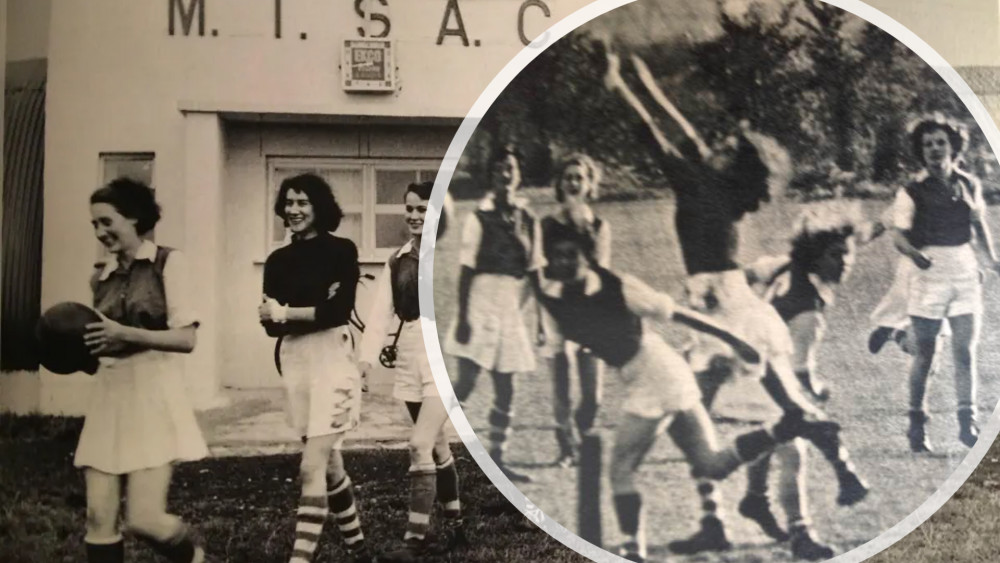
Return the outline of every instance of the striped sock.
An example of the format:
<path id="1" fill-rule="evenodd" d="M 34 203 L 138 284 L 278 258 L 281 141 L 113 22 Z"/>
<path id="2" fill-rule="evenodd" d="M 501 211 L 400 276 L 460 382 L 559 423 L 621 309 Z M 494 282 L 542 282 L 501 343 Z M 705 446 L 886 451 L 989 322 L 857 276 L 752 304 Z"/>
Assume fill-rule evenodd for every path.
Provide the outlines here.
<path id="1" fill-rule="evenodd" d="M 715 484 L 712 480 L 704 479 L 697 479 L 697 490 L 702 503 L 703 516 L 707 517 L 718 518 L 717 514 L 720 498 L 719 492 Z"/>
<path id="2" fill-rule="evenodd" d="M 336 522 L 348 551 L 357 553 L 365 548 L 364 537 L 356 507 L 352 483 L 349 476 L 346 476 L 328 492 L 328 498 L 330 510 Z"/>
<path id="3" fill-rule="evenodd" d="M 438 500 L 443 506 L 443 515 L 445 519 L 452 520 L 461 520 L 461 505 L 459 491 L 459 479 L 454 457 L 450 456 L 447 460 L 436 466 L 436 478 L 437 496 Z"/>
<path id="4" fill-rule="evenodd" d="M 326 518 L 328 514 L 327 499 L 322 496 L 302 496 L 297 513 L 295 539 L 292 556 L 290 563 L 310 563 L 319 541 Z"/>
<path id="5" fill-rule="evenodd" d="M 411 467 L 410 472 L 411 485 L 410 490 L 411 495 L 409 515 L 404 540 L 414 540 L 423 541 L 430 526 L 430 519 L 433 508 L 436 491 L 436 474 L 432 466 L 422 467 Z"/>
<path id="6" fill-rule="evenodd" d="M 85 538 L 86 557 L 88 563 L 124 563 L 124 545 L 122 535 L 118 535 L 112 538 L 98 540 Z"/>

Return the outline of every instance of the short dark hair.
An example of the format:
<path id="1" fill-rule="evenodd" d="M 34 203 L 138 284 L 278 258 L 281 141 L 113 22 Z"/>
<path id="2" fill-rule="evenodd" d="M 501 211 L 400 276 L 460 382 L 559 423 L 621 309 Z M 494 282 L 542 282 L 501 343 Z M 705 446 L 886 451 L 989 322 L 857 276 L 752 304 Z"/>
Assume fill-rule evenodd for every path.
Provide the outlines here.
<path id="1" fill-rule="evenodd" d="M 414 193 L 423 200 L 429 200 L 434 185 L 434 181 L 427 181 L 425 182 L 409 184 L 404 194 L 404 199 L 410 192 Z"/>
<path id="2" fill-rule="evenodd" d="M 314 214 L 314 227 L 319 232 L 333 232 L 337 230 L 344 215 L 342 210 L 335 198 L 331 187 L 324 179 L 315 174 L 305 173 L 284 180 L 281 184 L 274 205 L 274 211 L 276 215 L 284 220 L 287 228 L 287 219 L 285 215 L 285 208 L 288 192 L 292 190 L 305 194 L 308 198 L 313 208 Z"/>
<path id="3" fill-rule="evenodd" d="M 598 187 L 601 177 L 601 172 L 594 160 L 587 155 L 582 153 L 572 153 L 561 160 L 557 166 L 555 173 L 555 194 L 557 201 L 562 202 L 565 198 L 565 194 L 562 188 L 562 177 L 566 169 L 573 165 L 581 167 L 590 187 L 587 194 L 585 194 L 587 200 L 593 201 L 597 199 L 598 195 Z"/>
<path id="4" fill-rule="evenodd" d="M 523 158 L 522 154 L 515 144 L 511 143 L 498 143 L 493 146 L 489 155 L 488 164 L 491 166 L 509 156 L 514 156 L 520 164 Z"/>
<path id="5" fill-rule="evenodd" d="M 815 206 L 805 211 L 796 219 L 796 223 L 792 230 L 790 259 L 794 265 L 808 272 L 813 271 L 817 262 L 832 245 L 843 243 L 856 234 L 860 211 L 854 205 L 842 209 L 832 204 Z"/>
<path id="6" fill-rule="evenodd" d="M 125 177 L 119 177 L 93 192 L 90 197 L 90 204 L 104 203 L 113 206 L 118 213 L 125 217 L 136 221 L 136 230 L 138 235 L 143 236 L 150 232 L 161 218 L 161 209 L 155 199 L 153 190 L 144 183 Z"/>
<path id="7" fill-rule="evenodd" d="M 952 150 L 951 158 L 955 159 L 965 150 L 969 137 L 967 128 L 961 123 L 947 118 L 940 114 L 922 118 L 911 126 L 910 137 L 911 149 L 918 162 L 922 165 L 926 165 L 923 153 L 923 136 L 937 131 L 942 131 L 946 133 Z"/>

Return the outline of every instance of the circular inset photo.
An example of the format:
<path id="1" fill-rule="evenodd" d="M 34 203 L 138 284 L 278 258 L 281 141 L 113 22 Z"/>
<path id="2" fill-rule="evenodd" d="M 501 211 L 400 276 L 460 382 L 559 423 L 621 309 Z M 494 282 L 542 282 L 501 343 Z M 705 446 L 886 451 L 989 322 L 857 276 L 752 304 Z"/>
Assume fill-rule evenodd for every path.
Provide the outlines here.
<path id="1" fill-rule="evenodd" d="M 597 3 L 548 30 L 549 45 L 530 45 L 494 82 L 458 132 L 431 200 L 446 220 L 420 291 L 436 322 L 423 325 L 436 377 L 462 438 L 492 480 L 529 519 L 571 547 L 599 561 L 684 561 L 857 561 L 876 553 L 918 526 L 960 486 L 996 438 L 1000 342 L 988 335 L 1000 325 L 1000 267 L 994 234 L 1000 227 L 1000 172 L 995 153 L 1000 135 L 980 101 L 939 55 L 899 24 L 860 2 L 805 0 L 641 0 Z"/>

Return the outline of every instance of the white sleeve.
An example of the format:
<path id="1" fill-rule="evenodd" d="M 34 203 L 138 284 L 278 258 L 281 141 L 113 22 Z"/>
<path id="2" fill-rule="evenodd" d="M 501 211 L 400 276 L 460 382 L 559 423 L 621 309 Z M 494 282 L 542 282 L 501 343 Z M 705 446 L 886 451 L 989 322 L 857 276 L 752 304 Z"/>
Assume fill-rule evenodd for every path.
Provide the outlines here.
<path id="1" fill-rule="evenodd" d="M 758 259 L 745 268 L 745 272 L 752 278 L 754 283 L 764 283 L 770 281 L 783 268 L 787 267 L 790 262 L 790 258 L 786 254 L 781 256 L 765 256 Z"/>
<path id="2" fill-rule="evenodd" d="M 529 250 L 529 263 L 527 271 L 532 272 L 544 269 L 547 264 L 547 261 L 544 255 L 543 240 L 543 236 L 540 219 L 534 219 L 531 237 L 531 246 Z"/>
<path id="3" fill-rule="evenodd" d="M 623 292 L 626 305 L 633 313 L 645 317 L 656 317 L 661 321 L 667 321 L 672 317 L 675 311 L 675 302 L 670 296 L 656 291 L 637 278 L 628 275 L 622 276 Z"/>
<path id="4" fill-rule="evenodd" d="M 471 268 L 475 268 L 482 235 L 482 227 L 475 213 L 470 213 L 467 217 L 464 224 L 461 238 L 461 242 L 459 254 L 460 265 Z"/>
<path id="5" fill-rule="evenodd" d="M 982 183 L 977 179 L 973 178 L 972 181 L 973 196 L 972 201 L 972 216 L 974 221 L 983 221 L 986 217 L 987 207 L 983 193 Z"/>
<path id="6" fill-rule="evenodd" d="M 373 366 L 378 364 L 380 354 L 390 330 L 390 324 L 395 315 L 391 284 L 391 269 L 389 263 L 387 262 L 378 281 L 367 316 L 363 319 L 365 326 L 358 357 L 359 362 L 367 362 Z"/>
<path id="7" fill-rule="evenodd" d="M 915 211 L 915 205 L 913 201 L 907 193 L 905 189 L 898 189 L 892 208 L 892 226 L 901 230 L 906 231 L 912 228 L 913 219 Z"/>
<path id="8" fill-rule="evenodd" d="M 163 278 L 164 289 L 167 312 L 168 328 L 180 328 L 199 324 L 199 319 L 192 306 L 192 286 L 185 256 L 179 250 L 172 250 L 168 255 L 164 265 Z"/>
<path id="9" fill-rule="evenodd" d="M 597 232 L 596 239 L 595 258 L 599 266 L 606 268 L 610 268 L 611 260 L 611 233 L 610 224 L 606 221 L 602 221 L 601 225 Z"/>

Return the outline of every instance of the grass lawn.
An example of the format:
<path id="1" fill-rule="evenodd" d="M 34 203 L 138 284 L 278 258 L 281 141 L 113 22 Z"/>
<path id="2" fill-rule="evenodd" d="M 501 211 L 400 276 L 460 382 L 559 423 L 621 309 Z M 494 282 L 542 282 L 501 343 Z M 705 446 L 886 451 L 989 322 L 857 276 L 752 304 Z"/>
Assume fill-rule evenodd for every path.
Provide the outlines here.
<path id="1" fill-rule="evenodd" d="M 870 496 L 858 506 L 847 508 L 836 505 L 836 486 L 830 467 L 812 447 L 808 461 L 808 502 L 817 533 L 842 554 L 875 538 L 918 508 L 950 475 L 969 451 L 959 443 L 950 357 L 929 387 L 933 454 L 917 456 L 909 452 L 905 436 L 907 421 L 907 357 L 893 346 L 874 357 L 866 351 L 870 313 L 890 284 L 898 257 L 886 236 L 859 250 L 854 274 L 838 291 L 837 300 L 827 316 L 828 328 L 818 359 L 819 375 L 834 393 L 825 410 L 845 427 L 844 435 L 857 467 L 873 488 Z M 669 554 L 666 543 L 697 531 L 700 502 L 680 452 L 665 436 L 653 447 L 638 474 L 637 485 L 644 492 L 651 560 L 732 562 L 757 561 L 792 561 L 787 545 L 774 544 L 735 509 L 745 490 L 745 472 L 738 472 L 721 484 L 721 509 L 733 549 L 723 553 L 684 557 Z M 507 457 L 511 466 L 534 475 L 536 482 L 522 486 L 521 491 L 550 517 L 571 530 L 576 530 L 576 472 L 551 466 L 557 455 L 551 401 L 552 385 L 547 365 L 540 361 L 537 373 L 518 376 L 515 400 L 516 419 Z M 684 274 L 673 225 L 671 200 L 599 203 L 594 211 L 612 225 L 614 266 L 681 300 Z M 1000 514 L 990 510 L 1000 501 L 978 494 L 991 489 L 973 481 L 944 513 L 960 503 L 970 522 L 949 526 L 947 519 L 937 518 L 901 546 L 910 561 L 940 561 L 944 553 L 958 561 L 1000 560 L 1000 540 L 994 538 Z M 746 219 L 741 226 L 740 260 L 746 263 L 762 255 L 788 252 L 787 232 L 801 205 L 777 200 Z M 979 349 L 979 405 L 984 424 L 1000 398 L 1000 340 L 995 337 L 1000 321 L 1000 281 L 992 275 L 985 286 L 984 330 Z M 458 229 L 452 229 L 438 245 L 435 261 L 435 312 L 441 337 L 451 324 L 456 303 Z M 728 416 L 716 426 L 724 442 L 763 419 L 766 402 L 747 401 L 745 392 L 757 386 L 750 380 L 718 399 L 717 405 Z M 614 370 L 608 370 L 605 381 L 604 407 L 598 421 L 608 454 L 623 387 Z M 464 411 L 474 429 L 485 439 L 493 389 L 484 375 Z M 602 496 L 604 545 L 609 548 L 620 541 L 605 477 Z M 543 190 L 528 190 L 540 215 L 553 209 L 554 198 Z M 969 537 L 984 534 L 974 544 L 952 543 L 946 534 L 967 528 Z M 662 334 L 675 345 L 681 341 L 677 327 L 666 327 Z M 887 203 L 866 202 L 867 216 L 876 217 Z M 1000 208 L 990 208 L 994 233 L 1000 233 Z M 457 212 L 459 223 L 473 205 L 464 201 Z M 997 556 L 981 557 L 992 543 Z M 888 554 L 882 561 L 905 560 Z M 780 508 L 775 508 L 779 521 L 785 523 Z M 446 357 L 449 370 L 455 365 Z"/>
<path id="2" fill-rule="evenodd" d="M 72 457 L 80 427 L 80 420 L 41 417 L 17 418 L 7 415 L 0 417 L 0 563 L 85 562 L 83 543 L 85 508 L 82 474 L 72 467 Z M 170 497 L 170 509 L 197 526 L 214 561 L 241 562 L 285 562 L 290 557 L 298 489 L 297 476 L 299 457 L 293 454 L 262 457 L 234 457 L 182 464 L 176 472 Z M 490 483 L 463 449 L 457 457 L 468 529 L 474 546 L 450 556 L 430 557 L 427 561 L 491 562 L 524 561 L 580 562 L 586 560 L 533 526 L 523 527 L 525 520 Z M 378 552 L 397 547 L 404 531 L 408 505 L 407 452 L 399 450 L 365 450 L 345 453 L 346 463 L 355 484 L 366 537 Z M 315 562 L 345 561 L 334 526 L 327 525 Z M 160 561 L 145 546 L 132 539 L 127 539 L 128 561 L 135 563 Z"/>

